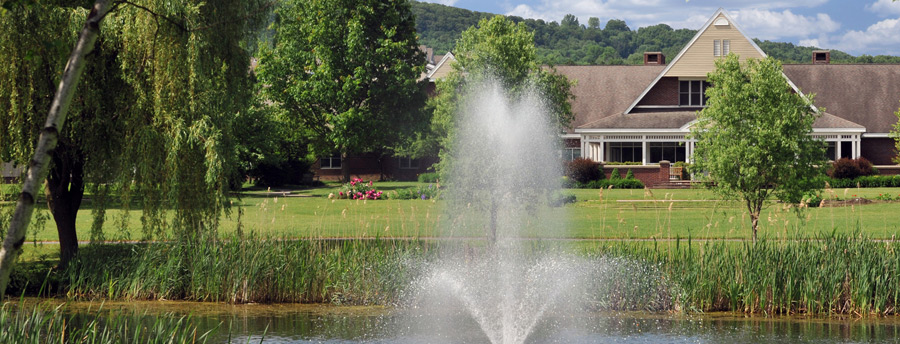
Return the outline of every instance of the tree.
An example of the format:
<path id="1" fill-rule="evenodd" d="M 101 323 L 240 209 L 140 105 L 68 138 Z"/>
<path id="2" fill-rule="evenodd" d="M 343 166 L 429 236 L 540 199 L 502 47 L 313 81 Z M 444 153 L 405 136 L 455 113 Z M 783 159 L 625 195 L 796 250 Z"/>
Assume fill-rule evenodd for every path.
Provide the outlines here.
<path id="1" fill-rule="evenodd" d="M 898 122 L 894 124 L 890 134 L 895 140 L 895 151 L 900 152 L 900 108 L 895 114 L 898 118 Z M 892 159 L 895 163 L 900 164 L 900 153 Z"/>
<path id="2" fill-rule="evenodd" d="M 458 158 L 451 149 L 456 139 L 466 113 L 462 107 L 470 101 L 483 101 L 482 92 L 494 90 L 484 85 L 496 85 L 511 98 L 510 104 L 519 103 L 516 99 L 528 96 L 537 91 L 546 102 L 544 106 L 549 117 L 546 121 L 555 125 L 556 129 L 545 137 L 533 137 L 532 142 L 557 142 L 559 130 L 567 128 L 573 117 L 570 104 L 572 83 L 564 76 L 542 67 L 537 62 L 533 35 L 522 22 L 517 24 L 502 16 L 496 16 L 490 19 L 485 19 L 464 32 L 457 43 L 454 54 L 457 59 L 450 74 L 437 82 L 437 96 L 428 100 L 428 109 L 432 112 L 431 125 L 427 132 L 417 135 L 414 155 L 438 154 L 441 160 L 437 168 L 440 173 L 445 174 L 453 168 L 473 172 L 468 181 L 474 184 L 487 183 L 477 194 L 461 195 L 457 199 L 474 198 L 472 207 L 480 208 L 490 214 L 488 237 L 496 240 L 497 222 L 501 195 L 483 194 L 493 186 L 489 181 L 501 177 L 487 175 L 498 168 L 486 168 L 478 170 L 459 165 L 472 160 Z M 528 186 L 522 186 L 520 195 L 530 195 L 547 191 L 542 189 L 531 193 L 527 192 Z M 492 160 L 491 165 L 495 167 L 498 162 Z M 468 144 L 478 141 L 473 139 Z"/>
<path id="3" fill-rule="evenodd" d="M 0 55 L 0 125 L 5 129 L 0 132 L 0 159 L 22 164 L 43 153 L 39 149 L 36 156 L 34 144 L 43 133 L 50 113 L 62 117 L 60 124 L 54 126 L 56 135 L 47 149 L 49 163 L 31 167 L 34 186 L 42 185 L 45 178 L 47 202 L 56 224 L 60 245 L 60 265 L 64 265 L 76 254 L 78 243 L 75 222 L 85 188 L 85 178 L 106 178 L 113 147 L 121 144 L 120 125 L 108 119 L 113 117 L 116 100 L 128 92 L 117 92 L 125 86 L 115 66 L 114 48 L 102 39 L 96 44 L 100 22 L 109 7 L 105 3 L 96 7 L 97 14 L 88 19 L 88 10 L 83 8 L 68 8 L 40 3 L 11 4 L 7 12 L 0 17 L 0 45 L 5 47 Z M 90 22 L 81 31 L 84 38 L 77 56 L 71 50 L 75 42 L 77 30 L 69 24 L 73 22 Z M 24 189 L 25 198 L 36 200 L 35 190 Z M 83 70 L 87 70 L 86 83 L 76 86 Z M 72 63 L 79 63 L 67 74 L 61 74 L 65 66 Z M 66 127 L 62 125 L 68 112 L 73 113 Z M 58 92 L 56 103 L 50 96 Z M 109 101 L 101 101 L 106 93 Z M 43 173 L 38 168 L 47 168 Z"/>
<path id="4" fill-rule="evenodd" d="M 716 70 L 708 75 L 708 81 L 714 86 L 707 89 L 707 107 L 698 113 L 698 120 L 690 134 L 698 141 L 693 156 L 693 171 L 704 180 L 712 183 L 712 189 L 723 198 L 739 200 L 745 204 L 751 219 L 753 240 L 756 241 L 760 214 L 766 201 L 773 197 L 786 202 L 798 202 L 805 193 L 818 187 L 815 182 L 824 171 L 825 163 L 824 144 L 810 135 L 813 123 L 819 115 L 813 106 L 812 97 L 805 97 L 793 91 L 783 74 L 780 62 L 770 57 L 760 60 L 751 59 L 742 64 L 737 55 L 731 54 L 727 57 L 716 61 Z"/>
<path id="5" fill-rule="evenodd" d="M 427 111 L 431 113 L 430 129 L 423 133 L 418 133 L 410 150 L 405 151 L 407 155 L 414 157 L 441 155 L 440 168 L 452 159 L 446 154 L 452 140 L 458 106 L 465 96 L 463 91 L 465 84 L 476 83 L 486 78 L 494 78 L 509 92 L 514 95 L 533 85 L 540 89 L 549 101 L 549 107 L 552 122 L 557 124 L 560 130 L 567 128 L 574 117 L 571 108 L 570 102 L 574 97 L 571 92 L 572 83 L 564 76 L 556 73 L 552 68 L 542 68 L 537 61 L 533 34 L 529 32 L 524 23 L 516 24 L 504 17 L 499 15 L 489 19 L 484 19 L 464 32 L 458 42 L 454 53 L 457 59 L 450 74 L 444 79 L 437 82 L 437 96 L 428 100 Z"/>
<path id="6" fill-rule="evenodd" d="M 204 5 L 158 1 L 147 1 L 139 3 L 117 3 L 111 13 L 101 12 L 97 18 L 112 16 L 116 20 L 92 21 L 94 31 L 104 31 L 84 50 L 93 52 L 83 58 L 84 82 L 70 92 L 70 121 L 66 127 L 57 126 L 58 145 L 49 151 L 51 162 L 46 180 L 47 202 L 56 223 L 60 241 L 60 265 L 64 266 L 77 252 L 78 240 L 75 224 L 85 188 L 94 192 L 94 222 L 91 239 L 101 239 L 106 203 L 112 190 L 120 190 L 126 210 L 134 193 L 141 193 L 138 201 L 144 211 L 142 220 L 145 238 L 165 234 L 169 228 L 179 235 L 192 235 L 215 228 L 219 217 L 227 205 L 229 179 L 233 165 L 232 118 L 246 107 L 251 85 L 247 71 L 249 62 L 245 41 L 264 13 L 259 1 L 223 1 Z M 0 133 L 0 157 L 21 163 L 30 160 L 35 151 L 34 143 L 43 132 L 44 116 L 54 108 L 51 100 L 76 32 L 70 23 L 84 21 L 89 9 L 52 2 L 20 2 L 11 4 L 0 20 L 0 38 L 5 48 L 0 54 L 0 109 L 0 121 L 6 130 Z M 176 210 L 169 227 L 166 211 L 170 206 Z"/>
<path id="7" fill-rule="evenodd" d="M 416 118 L 415 114 L 424 102 L 424 85 L 417 82 L 424 69 L 424 57 L 417 45 L 413 16 L 406 0 L 381 1 L 377 0 L 292 0 L 284 2 L 278 10 L 277 32 L 274 47 L 262 49 L 258 71 L 266 97 L 310 131 L 314 151 L 319 154 L 339 153 L 344 158 L 352 154 L 376 150 L 393 145 Z M 342 174 L 345 181 L 350 179 L 349 164 L 342 164 Z"/>
<path id="8" fill-rule="evenodd" d="M 595 30 L 600 28 L 600 23 L 599 18 L 595 17 L 590 17 L 588 20 L 588 28 L 593 29 Z"/>

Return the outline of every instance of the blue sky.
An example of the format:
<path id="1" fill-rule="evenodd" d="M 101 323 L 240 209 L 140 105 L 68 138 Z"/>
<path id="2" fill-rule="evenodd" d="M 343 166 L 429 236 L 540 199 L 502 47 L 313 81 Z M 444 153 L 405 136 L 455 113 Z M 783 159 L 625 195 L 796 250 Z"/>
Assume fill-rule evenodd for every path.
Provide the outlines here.
<path id="1" fill-rule="evenodd" d="M 676 28 L 699 29 L 719 7 L 725 8 L 735 19 L 740 27 L 751 37 L 845 51 L 855 55 L 864 54 L 876 55 L 881 54 L 900 55 L 900 1 L 878 0 L 739 0 L 720 1 L 698 0 L 478 0 L 424 0 L 477 11 L 487 12 L 558 21 L 567 13 L 574 14 L 582 24 L 586 24 L 589 17 L 599 17 L 602 24 L 611 19 L 623 19 L 633 29 L 640 27 L 664 23 Z"/>

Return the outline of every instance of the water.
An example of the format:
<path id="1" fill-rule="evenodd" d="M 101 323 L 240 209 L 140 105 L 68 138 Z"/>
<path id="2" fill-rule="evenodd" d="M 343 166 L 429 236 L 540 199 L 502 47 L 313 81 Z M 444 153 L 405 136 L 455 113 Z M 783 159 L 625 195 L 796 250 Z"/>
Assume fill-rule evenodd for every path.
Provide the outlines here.
<path id="1" fill-rule="evenodd" d="M 459 333 L 452 329 L 473 321 L 492 344 L 523 344 L 541 322 L 545 313 L 578 310 L 580 297 L 587 294 L 584 281 L 591 277 L 592 268 L 583 259 L 557 254 L 540 253 L 528 255 L 519 238 L 522 230 L 529 226 L 564 231 L 565 225 L 557 223 L 545 223 L 545 219 L 535 215 L 548 207 L 554 193 L 559 191 L 562 164 L 559 153 L 559 140 L 539 94 L 528 89 L 515 96 L 510 95 L 496 82 L 487 81 L 468 87 L 459 106 L 457 128 L 448 166 L 446 199 L 449 205 L 441 231 L 448 237 L 458 233 L 482 232 L 486 242 L 484 251 L 473 254 L 454 250 L 443 252 L 441 262 L 429 267 L 422 281 L 417 284 L 413 307 L 422 311 L 412 327 L 435 325 L 443 332 L 429 331 L 437 338 L 445 332 L 451 337 Z"/>
<path id="2" fill-rule="evenodd" d="M 191 314 L 202 331 L 219 326 L 209 343 L 284 343 L 489 343 L 490 340 L 477 322 L 462 313 L 444 324 L 421 320 L 421 310 L 402 308 L 361 307 L 284 304 L 278 305 L 231 305 L 206 303 L 146 301 L 136 302 L 106 303 L 102 306 L 112 314 L 146 314 L 150 318 L 166 313 Z M 895 317 L 861 319 L 851 318 L 753 317 L 749 318 L 723 313 L 694 316 L 636 312 L 587 312 L 565 313 L 549 311 L 540 318 L 525 343 L 727 343 L 731 344 L 770 343 L 896 343 L 900 335 L 900 320 Z M 69 309 L 75 313 L 95 315 L 99 303 L 76 303 L 69 303 Z"/>

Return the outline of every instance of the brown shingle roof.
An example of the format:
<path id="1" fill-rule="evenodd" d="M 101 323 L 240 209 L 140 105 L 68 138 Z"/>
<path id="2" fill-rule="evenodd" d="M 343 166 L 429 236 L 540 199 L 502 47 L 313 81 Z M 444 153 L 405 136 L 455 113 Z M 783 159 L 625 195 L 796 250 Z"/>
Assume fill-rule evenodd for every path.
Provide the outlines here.
<path id="1" fill-rule="evenodd" d="M 556 66 L 558 72 L 577 82 L 576 86 L 572 90 L 576 98 L 572 104 L 572 110 L 576 115 L 575 119 L 571 124 L 571 128 L 578 128 L 588 124 L 613 115 L 621 115 L 666 66 L 654 65 L 656 66 Z"/>
<path id="2" fill-rule="evenodd" d="M 888 133 L 892 125 L 897 122 L 897 117 L 893 114 L 900 106 L 900 65 L 873 64 L 863 65 L 810 65 L 784 65 L 784 73 L 805 93 L 816 93 L 815 104 L 829 113 L 841 118 L 865 126 L 867 133 Z"/>
<path id="3" fill-rule="evenodd" d="M 821 117 L 820 117 L 814 122 L 813 127 L 815 129 L 820 129 L 849 128 L 866 129 L 864 126 L 828 113 L 823 113 Z"/>
<path id="4" fill-rule="evenodd" d="M 599 119 L 599 120 L 580 126 L 579 129 L 591 129 L 595 128 L 614 129 L 675 129 L 680 128 L 692 121 L 696 119 L 696 111 L 660 111 L 656 112 L 647 112 L 624 114 L 618 114 Z"/>

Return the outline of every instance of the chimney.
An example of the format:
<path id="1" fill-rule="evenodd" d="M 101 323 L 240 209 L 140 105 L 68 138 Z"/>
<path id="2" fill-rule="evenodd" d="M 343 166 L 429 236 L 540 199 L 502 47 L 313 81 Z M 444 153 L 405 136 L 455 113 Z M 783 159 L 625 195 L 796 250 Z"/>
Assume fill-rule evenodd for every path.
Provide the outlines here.
<path id="1" fill-rule="evenodd" d="M 644 52 L 644 65 L 666 65 L 665 56 L 661 52 Z"/>
<path id="2" fill-rule="evenodd" d="M 830 64 L 830 51 L 822 50 L 815 50 L 817 51 L 813 51 L 813 64 Z"/>

